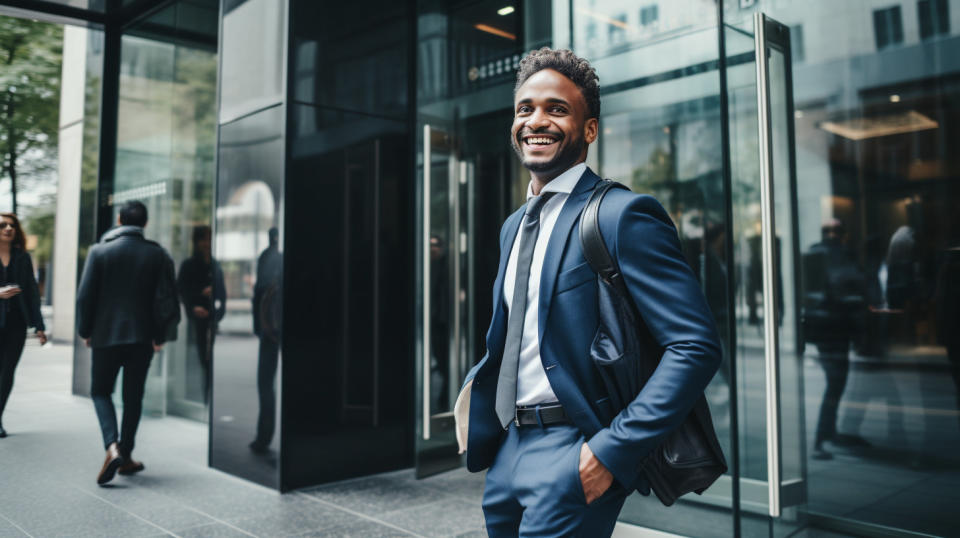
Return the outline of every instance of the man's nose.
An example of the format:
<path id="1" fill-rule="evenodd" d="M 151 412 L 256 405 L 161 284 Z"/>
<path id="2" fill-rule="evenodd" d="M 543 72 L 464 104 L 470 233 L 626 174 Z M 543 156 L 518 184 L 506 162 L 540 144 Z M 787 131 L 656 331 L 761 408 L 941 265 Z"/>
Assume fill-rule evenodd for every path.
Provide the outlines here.
<path id="1" fill-rule="evenodd" d="M 538 109 L 534 111 L 528 119 L 526 123 L 528 128 L 535 130 L 541 129 L 547 127 L 549 124 L 549 120 L 546 114 L 542 111 Z"/>

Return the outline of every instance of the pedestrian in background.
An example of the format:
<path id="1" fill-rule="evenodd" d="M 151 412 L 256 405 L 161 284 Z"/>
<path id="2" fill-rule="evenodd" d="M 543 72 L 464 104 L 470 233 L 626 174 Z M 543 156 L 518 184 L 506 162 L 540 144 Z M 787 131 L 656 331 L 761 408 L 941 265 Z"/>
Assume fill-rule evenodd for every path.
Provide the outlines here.
<path id="1" fill-rule="evenodd" d="M 91 395 L 100 424 L 107 457 L 97 477 L 97 483 L 102 485 L 112 480 L 116 473 L 131 474 L 144 470 L 144 465 L 132 458 L 135 436 L 140 419 L 145 382 L 153 353 L 160 350 L 170 334 L 170 325 L 179 321 L 179 305 L 177 301 L 172 258 L 160 245 L 144 238 L 144 228 L 147 223 L 147 208 L 140 201 L 128 201 L 120 209 L 118 226 L 107 232 L 89 252 L 78 292 L 77 316 L 78 332 L 92 350 Z M 119 433 L 112 395 L 117 377 L 123 367 L 123 418 Z"/>
<path id="2" fill-rule="evenodd" d="M 0 276 L 0 439 L 8 436 L 2 424 L 3 413 L 13 386 L 15 371 L 23 351 L 28 327 L 34 327 L 41 344 L 46 344 L 45 328 L 40 310 L 40 297 L 31 259 L 26 250 L 25 235 L 15 214 L 3 212 L 0 216 Z"/>
<path id="3" fill-rule="evenodd" d="M 217 261 L 212 258 L 211 245 L 211 226 L 194 226 L 192 234 L 193 255 L 182 262 L 177 280 L 177 285 L 190 325 L 192 336 L 191 340 L 195 343 L 204 375 L 203 386 L 205 403 L 209 402 L 211 383 L 211 366 L 212 352 L 218 324 L 225 315 L 226 293 L 223 272 Z"/>

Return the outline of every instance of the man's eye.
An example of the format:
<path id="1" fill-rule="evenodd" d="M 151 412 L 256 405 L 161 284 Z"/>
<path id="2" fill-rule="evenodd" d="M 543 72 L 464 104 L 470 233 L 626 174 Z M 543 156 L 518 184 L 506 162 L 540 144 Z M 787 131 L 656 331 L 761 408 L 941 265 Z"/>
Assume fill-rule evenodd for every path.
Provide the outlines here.
<path id="1" fill-rule="evenodd" d="M 517 111 L 519 113 L 527 113 L 531 111 L 530 107 L 524 106 L 520 107 L 519 107 Z"/>
<path id="2" fill-rule="evenodd" d="M 566 112 L 564 108 L 560 106 L 555 106 L 550 109 L 551 112 L 556 113 L 564 113 Z"/>

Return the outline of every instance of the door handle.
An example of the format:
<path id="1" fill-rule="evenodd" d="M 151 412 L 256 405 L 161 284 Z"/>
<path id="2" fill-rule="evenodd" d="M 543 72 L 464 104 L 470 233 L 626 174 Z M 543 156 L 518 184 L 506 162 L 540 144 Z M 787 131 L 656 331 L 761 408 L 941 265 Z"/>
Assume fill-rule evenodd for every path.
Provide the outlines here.
<path id="1" fill-rule="evenodd" d="M 430 381 L 431 333 L 431 267 L 430 250 L 431 212 L 430 194 L 431 190 L 431 127 L 427 123 L 424 127 L 423 136 L 423 183 L 422 202 L 423 206 L 422 235 L 422 299 L 423 303 L 422 312 L 422 381 L 422 435 L 424 440 L 429 440 L 431 435 L 430 420 L 431 415 L 430 410 L 431 392 Z"/>
<path id="2" fill-rule="evenodd" d="M 779 517 L 781 513 L 780 487 L 781 483 L 780 438 L 779 363 L 778 298 L 776 292 L 778 274 L 774 204 L 773 139 L 772 139 L 768 48 L 765 30 L 766 15 L 758 12 L 754 14 L 756 72 L 757 87 L 760 172 L 762 269 L 763 279 L 764 345 L 767 459 L 768 506 L 770 517 Z"/>

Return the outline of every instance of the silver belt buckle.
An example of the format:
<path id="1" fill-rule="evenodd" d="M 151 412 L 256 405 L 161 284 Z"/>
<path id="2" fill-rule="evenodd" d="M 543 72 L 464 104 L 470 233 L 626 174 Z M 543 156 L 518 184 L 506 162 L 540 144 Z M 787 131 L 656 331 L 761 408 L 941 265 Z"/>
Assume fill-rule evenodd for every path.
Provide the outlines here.
<path id="1" fill-rule="evenodd" d="M 515 406 L 515 414 L 514 421 L 515 425 L 519 428 L 520 426 L 519 417 L 518 413 L 519 409 Z"/>

